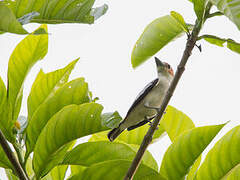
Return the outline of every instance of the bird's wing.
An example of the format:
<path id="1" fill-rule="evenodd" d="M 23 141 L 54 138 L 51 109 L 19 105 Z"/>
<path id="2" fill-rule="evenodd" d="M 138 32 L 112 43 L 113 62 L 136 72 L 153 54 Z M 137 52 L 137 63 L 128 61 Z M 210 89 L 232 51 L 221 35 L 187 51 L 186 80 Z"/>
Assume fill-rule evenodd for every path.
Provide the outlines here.
<path id="1" fill-rule="evenodd" d="M 138 95 L 130 108 L 127 113 L 126 117 L 130 114 L 133 109 L 141 102 L 144 98 L 152 89 L 157 83 L 158 82 L 158 78 L 156 78 L 156 79 L 147 84 L 144 88 Z"/>

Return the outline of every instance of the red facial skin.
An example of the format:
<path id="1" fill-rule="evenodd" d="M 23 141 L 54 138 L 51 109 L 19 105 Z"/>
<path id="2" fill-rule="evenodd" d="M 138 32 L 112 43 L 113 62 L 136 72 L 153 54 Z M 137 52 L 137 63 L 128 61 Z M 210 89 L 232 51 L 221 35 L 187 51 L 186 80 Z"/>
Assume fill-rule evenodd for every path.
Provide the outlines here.
<path id="1" fill-rule="evenodd" d="M 165 67 L 167 70 L 167 72 L 173 76 L 174 76 L 174 74 L 173 70 L 169 64 L 165 62 L 164 63 Z"/>
<path id="2" fill-rule="evenodd" d="M 172 68 L 171 68 L 167 70 L 173 77 L 174 75 L 174 73 Z"/>

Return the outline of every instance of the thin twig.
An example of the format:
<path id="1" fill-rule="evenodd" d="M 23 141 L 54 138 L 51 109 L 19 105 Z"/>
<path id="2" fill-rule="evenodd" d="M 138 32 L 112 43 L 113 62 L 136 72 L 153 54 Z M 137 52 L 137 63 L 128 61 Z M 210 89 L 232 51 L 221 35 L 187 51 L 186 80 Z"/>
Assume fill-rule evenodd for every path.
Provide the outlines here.
<path id="1" fill-rule="evenodd" d="M 220 16 L 224 15 L 222 12 L 219 11 L 209 14 L 207 18 L 211 18 L 216 16 Z"/>
<path id="2" fill-rule="evenodd" d="M 199 33 L 202 26 L 202 22 L 200 21 L 196 21 L 196 23 L 190 36 L 188 40 L 187 41 L 185 49 L 179 65 L 178 66 L 176 73 L 166 94 L 157 114 L 157 115 L 147 133 L 144 138 L 138 151 L 124 179 L 125 180 L 132 180 L 133 177 L 137 169 L 140 164 L 142 158 L 149 144 L 151 143 L 153 134 L 157 127 L 171 98 L 176 87 L 185 69 L 185 66 L 191 54 L 196 42 Z M 212 4 L 208 4 L 206 12 L 208 14 Z M 205 21 L 205 17 L 204 20 L 202 21 Z"/>
<path id="3" fill-rule="evenodd" d="M 0 143 L 8 158 L 12 164 L 14 168 L 16 173 L 20 180 L 28 180 L 28 178 L 21 166 L 20 164 L 13 153 L 1 130 L 0 131 Z"/>

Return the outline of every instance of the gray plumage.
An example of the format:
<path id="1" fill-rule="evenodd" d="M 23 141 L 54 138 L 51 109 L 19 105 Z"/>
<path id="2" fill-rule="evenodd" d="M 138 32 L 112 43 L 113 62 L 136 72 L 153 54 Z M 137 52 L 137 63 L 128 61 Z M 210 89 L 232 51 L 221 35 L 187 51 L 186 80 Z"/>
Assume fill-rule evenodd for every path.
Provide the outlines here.
<path id="1" fill-rule="evenodd" d="M 167 63 L 163 63 L 159 60 L 155 58 L 158 72 L 158 78 L 157 78 L 146 85 L 145 87 L 139 94 L 128 111 L 126 116 L 122 122 L 120 123 L 118 127 L 113 129 L 108 133 L 108 137 L 110 141 L 112 141 L 117 137 L 126 129 L 131 130 L 143 125 L 147 123 L 146 117 L 149 120 L 153 119 L 156 113 L 156 110 L 151 108 L 147 108 L 146 106 L 153 107 L 160 107 L 161 103 L 173 77 L 173 72 L 171 68 Z"/>

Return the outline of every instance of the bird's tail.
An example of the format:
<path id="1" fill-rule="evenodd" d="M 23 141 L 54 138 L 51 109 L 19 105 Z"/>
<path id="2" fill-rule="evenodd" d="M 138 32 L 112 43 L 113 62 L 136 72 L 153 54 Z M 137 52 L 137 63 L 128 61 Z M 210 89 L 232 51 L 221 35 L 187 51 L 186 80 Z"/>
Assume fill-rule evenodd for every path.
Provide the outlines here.
<path id="1" fill-rule="evenodd" d="M 119 127 L 112 129 L 108 134 L 108 138 L 111 142 L 115 140 L 124 130 L 125 129 L 121 130 L 120 125 Z"/>

